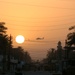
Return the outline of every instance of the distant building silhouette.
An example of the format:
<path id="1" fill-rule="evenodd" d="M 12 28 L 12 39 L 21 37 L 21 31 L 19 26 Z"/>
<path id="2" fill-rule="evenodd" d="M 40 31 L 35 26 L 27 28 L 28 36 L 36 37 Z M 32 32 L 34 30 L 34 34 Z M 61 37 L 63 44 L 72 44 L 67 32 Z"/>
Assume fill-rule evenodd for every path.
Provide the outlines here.
<path id="1" fill-rule="evenodd" d="M 57 50 L 57 58 L 58 60 L 62 60 L 62 49 L 63 51 L 60 40 L 58 43 Z"/>

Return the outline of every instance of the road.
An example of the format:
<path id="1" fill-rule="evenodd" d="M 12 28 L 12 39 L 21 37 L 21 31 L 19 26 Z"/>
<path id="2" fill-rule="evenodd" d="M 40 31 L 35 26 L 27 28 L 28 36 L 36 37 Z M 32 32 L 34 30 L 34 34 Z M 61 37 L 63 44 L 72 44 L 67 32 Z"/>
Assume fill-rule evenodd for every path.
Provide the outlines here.
<path id="1" fill-rule="evenodd" d="M 24 72 L 23 71 L 23 75 L 51 75 L 53 74 L 49 74 L 51 73 L 47 71 L 35 71 L 37 72 L 30 71 L 26 72 L 28 71 Z M 8 75 L 15 75 L 15 73 L 8 73 L 10 74 L 5 74 Z"/>
<path id="2" fill-rule="evenodd" d="M 49 72 L 45 71 L 38 71 L 34 72 L 25 72 L 24 75 L 51 75 Z"/>

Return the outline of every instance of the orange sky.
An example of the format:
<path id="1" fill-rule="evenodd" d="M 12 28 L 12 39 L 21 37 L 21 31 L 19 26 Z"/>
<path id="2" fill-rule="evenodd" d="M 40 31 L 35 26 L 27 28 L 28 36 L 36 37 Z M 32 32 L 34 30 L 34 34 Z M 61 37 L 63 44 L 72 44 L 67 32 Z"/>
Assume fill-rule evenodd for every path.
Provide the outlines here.
<path id="1" fill-rule="evenodd" d="M 13 37 L 13 45 L 16 46 L 20 45 L 15 42 L 15 37 L 20 34 L 24 36 L 26 39 L 27 41 L 28 39 L 31 40 L 36 41 L 36 38 L 38 37 L 42 37 L 46 38 L 42 41 L 50 41 L 48 42 L 35 42 L 25 41 L 21 46 L 30 53 L 30 54 L 35 60 L 36 58 L 40 59 L 44 57 L 45 57 L 46 53 L 48 49 L 53 47 L 56 48 L 57 44 L 57 43 L 59 40 L 62 41 L 62 45 L 64 46 L 64 41 L 66 37 L 66 36 L 68 33 L 68 28 L 73 25 L 75 24 L 75 1 L 73 0 L 69 1 L 71 0 L 0 0 L 0 21 L 4 21 L 5 22 L 7 27 L 8 27 L 8 34 L 11 34 Z"/>

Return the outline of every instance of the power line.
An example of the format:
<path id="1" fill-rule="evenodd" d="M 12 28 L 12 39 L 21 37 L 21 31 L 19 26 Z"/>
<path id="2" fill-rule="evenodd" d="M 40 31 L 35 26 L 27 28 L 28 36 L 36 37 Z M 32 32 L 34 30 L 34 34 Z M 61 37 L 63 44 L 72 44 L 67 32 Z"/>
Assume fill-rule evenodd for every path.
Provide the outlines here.
<path id="1" fill-rule="evenodd" d="M 69 23 L 57 25 L 52 25 L 40 26 L 32 26 L 34 25 L 30 26 L 23 25 L 15 24 L 7 23 L 7 25 L 15 25 L 12 27 L 20 27 L 25 26 L 22 28 L 27 27 L 54 27 L 63 25 L 68 26 L 68 24 L 71 24 L 73 25 L 73 21 L 72 23 Z M 75 23 L 75 22 L 74 21 L 74 23 Z M 71 26 L 72 25 L 70 25 L 70 26 Z"/>
<path id="2" fill-rule="evenodd" d="M 75 1 L 75 0 L 61 0 L 59 1 L 65 1 L 70 2 L 73 1 L 71 2 Z"/>
<path id="3" fill-rule="evenodd" d="M 31 40 L 26 40 L 24 41 L 29 42 L 40 43 L 44 44 L 48 43 L 46 44 L 53 43 L 51 44 L 56 43 L 60 40 L 50 41 L 45 41 L 39 40 L 41 41 Z M 65 40 L 61 40 L 59 41 L 64 41 L 65 43 Z M 51 40 L 53 40 L 52 38 Z"/>
<path id="4" fill-rule="evenodd" d="M 39 45 L 53 45 L 53 44 L 57 44 L 58 43 L 58 41 L 55 42 L 55 43 L 54 42 L 50 42 L 50 43 L 40 43 L 39 41 L 38 43 L 37 42 L 33 42 L 33 44 L 25 44 L 25 45 L 38 45 L 39 46 Z M 61 42 L 64 43 L 64 42 Z M 61 41 L 61 40 L 60 40 Z M 31 43 L 31 42 L 30 43 Z M 37 44 L 36 44 L 37 43 Z M 23 46 L 24 46 L 24 45 Z"/>
<path id="5" fill-rule="evenodd" d="M 4 1 L 0 1 L 2 3 L 6 3 L 10 4 L 21 5 L 30 6 L 41 7 L 46 8 L 50 8 L 61 9 L 74 10 L 75 10 L 75 8 L 69 8 L 57 7 L 48 6 L 40 5 L 31 4 L 23 3 L 12 2 Z"/>
<path id="6" fill-rule="evenodd" d="M 29 39 L 24 41 L 27 42 L 35 42 L 46 43 L 55 42 L 62 41 L 60 42 L 64 41 L 66 40 L 60 39 L 60 40 L 56 38 L 56 39 L 51 38 L 53 39 L 49 38 L 51 41 L 45 40 L 36 40 L 36 37 L 35 40 L 31 40 Z M 62 37 L 62 36 L 61 35 L 61 37 Z M 65 36 L 64 35 L 64 37 L 65 37 Z M 52 42 L 52 40 L 53 40 L 53 41 Z"/>
<path id="7" fill-rule="evenodd" d="M 19 29 L 11 28 L 10 29 L 14 30 L 18 30 L 29 31 L 46 31 L 57 30 L 65 29 L 67 28 L 62 28 L 56 29 L 44 30 L 26 30 L 22 28 L 23 29 L 19 28 L 21 29 L 17 28 Z"/>
<path id="8" fill-rule="evenodd" d="M 6 19 L 6 20 L 11 21 L 21 22 L 28 23 L 35 23 L 46 22 L 56 22 L 69 20 L 75 19 L 75 18 L 71 18 L 69 19 L 59 20 L 55 21 L 57 20 L 53 21 L 55 20 L 51 21 L 47 20 L 48 21 L 42 21 L 38 22 L 34 21 L 25 21 L 21 20 L 23 21 L 19 20 L 10 20 Z"/>
<path id="9" fill-rule="evenodd" d="M 28 19 L 26 18 L 31 19 L 29 18 L 34 19 L 38 19 L 49 18 L 56 18 L 67 17 L 73 16 L 73 18 L 75 14 L 63 16 L 53 17 L 38 17 L 40 18 L 36 17 L 38 18 L 30 17 L 26 17 L 14 16 L 9 15 L 1 14 L 2 15 L 10 17 L 20 18 L 24 18 Z"/>

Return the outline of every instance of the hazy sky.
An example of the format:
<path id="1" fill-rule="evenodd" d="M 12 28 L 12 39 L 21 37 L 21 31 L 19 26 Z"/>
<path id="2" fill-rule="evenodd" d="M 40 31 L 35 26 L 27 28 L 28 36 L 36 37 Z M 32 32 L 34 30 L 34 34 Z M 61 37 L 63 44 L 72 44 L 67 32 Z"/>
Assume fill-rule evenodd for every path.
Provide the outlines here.
<path id="1" fill-rule="evenodd" d="M 0 0 L 0 21 L 4 21 L 5 22 L 7 27 L 8 27 L 8 34 L 11 34 L 13 37 L 13 43 L 14 47 L 18 46 L 22 46 L 25 50 L 27 50 L 34 59 L 38 58 L 39 59 L 44 58 L 46 56 L 47 50 L 54 47 L 55 49 L 57 46 L 57 42 L 60 41 L 61 41 L 63 46 L 64 46 L 64 40 L 66 39 L 66 35 L 67 35 L 69 31 L 68 30 L 69 27 L 75 24 L 75 1 L 73 0 Z M 26 40 L 32 40 L 30 41 L 26 41 L 22 44 L 20 45 L 15 42 L 15 37 L 20 34 L 24 36 Z M 36 41 L 37 36 L 38 37 L 43 37 L 46 39 L 42 40 L 45 42 L 40 42 Z"/>

